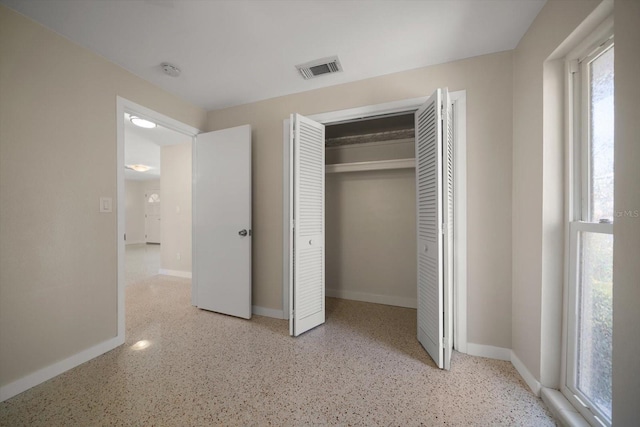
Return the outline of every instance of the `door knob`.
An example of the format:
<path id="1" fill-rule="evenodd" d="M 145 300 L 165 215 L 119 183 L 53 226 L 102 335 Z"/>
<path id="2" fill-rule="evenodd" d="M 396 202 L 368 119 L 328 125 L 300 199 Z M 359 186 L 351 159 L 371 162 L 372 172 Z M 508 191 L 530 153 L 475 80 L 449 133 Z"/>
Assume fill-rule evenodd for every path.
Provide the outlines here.
<path id="1" fill-rule="evenodd" d="M 245 229 L 243 229 L 238 232 L 239 235 L 244 237 L 248 235 L 248 231 Z"/>

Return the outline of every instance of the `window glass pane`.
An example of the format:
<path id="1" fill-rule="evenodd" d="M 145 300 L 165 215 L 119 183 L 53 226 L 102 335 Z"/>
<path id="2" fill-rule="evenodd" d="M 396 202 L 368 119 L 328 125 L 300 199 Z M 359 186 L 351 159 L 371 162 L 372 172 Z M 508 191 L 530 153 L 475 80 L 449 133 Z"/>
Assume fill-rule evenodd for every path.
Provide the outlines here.
<path id="1" fill-rule="evenodd" d="M 613 46 L 590 63 L 590 133 L 590 196 L 591 204 L 589 208 L 589 217 L 591 221 L 597 222 L 601 219 L 613 219 L 614 130 L 614 51 Z"/>
<path id="2" fill-rule="evenodd" d="M 612 286 L 613 235 L 609 234 L 581 232 L 581 245 L 578 311 L 577 387 L 610 421 L 611 417 L 612 387 Z"/>

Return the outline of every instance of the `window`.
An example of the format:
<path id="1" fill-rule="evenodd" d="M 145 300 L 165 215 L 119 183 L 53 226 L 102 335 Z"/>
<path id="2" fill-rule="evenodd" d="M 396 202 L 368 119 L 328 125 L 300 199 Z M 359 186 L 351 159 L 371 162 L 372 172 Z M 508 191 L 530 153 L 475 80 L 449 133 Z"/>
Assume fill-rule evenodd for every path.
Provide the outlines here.
<path id="1" fill-rule="evenodd" d="M 571 63 L 573 86 L 573 116 L 572 143 L 573 171 L 570 187 L 572 206 L 569 224 L 569 267 L 568 288 L 565 381 L 563 392 L 588 420 L 594 424 L 611 425 L 612 391 L 612 289 L 614 197 L 614 52 L 613 37 L 610 33 L 603 41 L 586 51 L 584 56 Z"/>

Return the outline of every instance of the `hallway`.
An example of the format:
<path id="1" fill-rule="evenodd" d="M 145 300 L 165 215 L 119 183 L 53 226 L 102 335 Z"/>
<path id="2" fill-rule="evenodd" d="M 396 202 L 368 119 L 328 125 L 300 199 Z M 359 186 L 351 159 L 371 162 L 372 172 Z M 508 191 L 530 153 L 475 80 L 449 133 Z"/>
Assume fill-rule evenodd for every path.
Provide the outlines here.
<path id="1" fill-rule="evenodd" d="M 157 244 L 133 244 L 125 246 L 125 277 L 127 286 L 142 280 L 159 274 L 160 264 L 160 253 L 161 245 Z"/>

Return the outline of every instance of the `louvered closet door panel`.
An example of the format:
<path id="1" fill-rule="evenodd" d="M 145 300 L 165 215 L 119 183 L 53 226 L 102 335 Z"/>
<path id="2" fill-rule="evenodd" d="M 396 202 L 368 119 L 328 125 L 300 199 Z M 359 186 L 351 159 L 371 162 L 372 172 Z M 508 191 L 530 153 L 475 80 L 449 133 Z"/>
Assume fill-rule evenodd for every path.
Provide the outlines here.
<path id="1" fill-rule="evenodd" d="M 293 196 L 294 200 L 294 275 L 293 294 L 290 299 L 293 303 L 293 334 L 296 336 L 323 323 L 325 319 L 324 203 L 325 199 L 324 169 L 325 139 L 324 126 L 298 114 L 292 116 L 294 127 L 294 166 L 293 180 L 294 184 Z"/>
<path id="2" fill-rule="evenodd" d="M 445 132 L 445 138 L 443 146 L 444 152 L 444 202 L 445 232 L 443 238 L 443 259 L 444 272 L 443 276 L 444 316 L 444 369 L 450 369 L 450 364 L 453 347 L 453 291 L 454 271 L 453 267 L 454 259 L 453 255 L 454 237 L 454 143 L 453 110 L 447 89 L 443 89 L 443 128 Z"/>
<path id="3" fill-rule="evenodd" d="M 442 223 L 442 135 L 441 92 L 439 88 L 415 114 L 416 140 L 416 179 L 417 199 L 418 287 L 417 291 L 418 301 L 418 340 L 440 368 L 444 368 L 443 345 L 442 341 L 443 335 L 442 248 L 442 235 L 439 228 Z"/>

